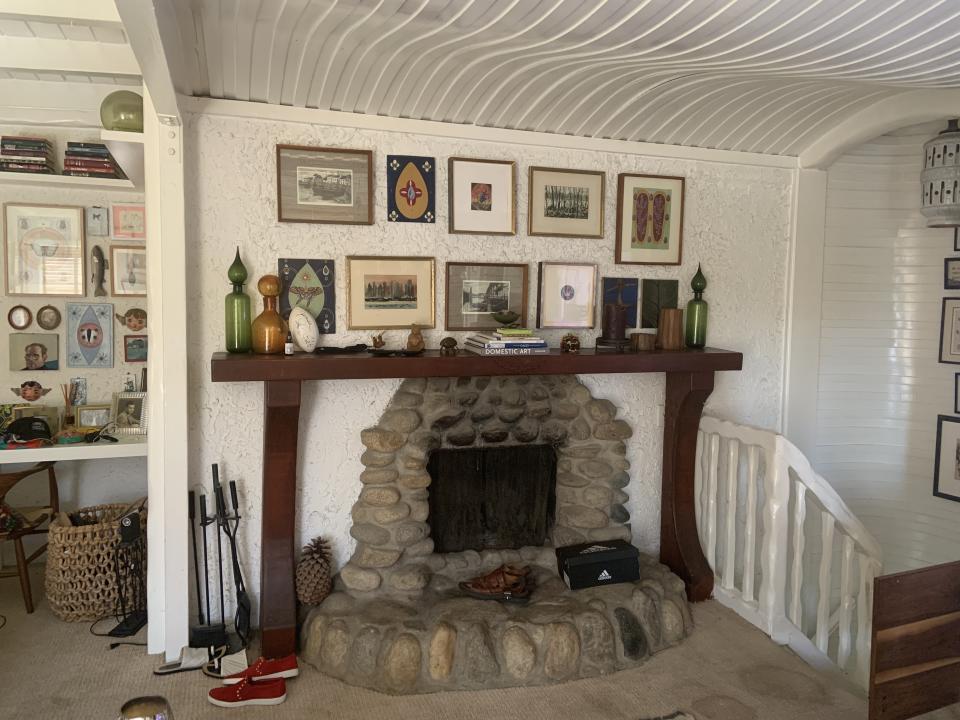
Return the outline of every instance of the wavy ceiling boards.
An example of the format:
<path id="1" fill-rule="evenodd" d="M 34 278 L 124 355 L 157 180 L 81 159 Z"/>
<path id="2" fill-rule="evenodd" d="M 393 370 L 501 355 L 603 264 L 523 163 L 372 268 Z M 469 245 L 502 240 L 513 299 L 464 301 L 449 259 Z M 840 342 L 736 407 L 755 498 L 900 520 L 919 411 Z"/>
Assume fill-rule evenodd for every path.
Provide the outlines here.
<path id="1" fill-rule="evenodd" d="M 174 6 L 184 61 L 178 89 L 185 94 L 518 129 L 789 155 L 795 155 L 827 128 L 882 99 L 916 88 L 959 87 L 960 75 L 960 4 L 954 0 L 363 0 L 168 0 Z"/>

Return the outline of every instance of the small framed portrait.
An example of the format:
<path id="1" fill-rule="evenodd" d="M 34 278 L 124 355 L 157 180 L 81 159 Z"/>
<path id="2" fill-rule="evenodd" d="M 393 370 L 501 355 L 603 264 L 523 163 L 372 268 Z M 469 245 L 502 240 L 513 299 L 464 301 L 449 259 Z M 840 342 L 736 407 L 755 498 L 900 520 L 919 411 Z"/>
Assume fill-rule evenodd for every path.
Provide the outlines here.
<path id="1" fill-rule="evenodd" d="M 110 210 L 110 221 L 113 239 L 122 240 L 146 240 L 146 229 L 145 206 L 141 203 L 111 203 Z"/>
<path id="2" fill-rule="evenodd" d="M 527 303 L 528 269 L 527 264 L 507 264 L 448 262 L 446 266 L 445 311 L 445 329 L 450 330 L 487 330 L 501 327 L 506 323 L 494 319 L 493 314 L 517 312 L 519 325 L 526 327 L 527 322 Z"/>
<path id="3" fill-rule="evenodd" d="M 110 404 L 92 404 L 75 407 L 76 419 L 77 425 L 81 427 L 98 428 L 105 426 L 110 422 L 112 407 Z"/>
<path id="4" fill-rule="evenodd" d="M 458 234 L 514 235 L 516 231 L 515 206 L 516 184 L 515 180 L 516 164 L 512 161 L 489 160 L 452 157 L 448 160 L 449 232 Z"/>
<path id="5" fill-rule="evenodd" d="M 23 330 L 29 327 L 33 320 L 33 314 L 25 305 L 14 305 L 8 312 L 7 317 L 8 323 L 14 330 Z"/>
<path id="6" fill-rule="evenodd" d="M 679 265 L 681 261 L 685 179 L 681 177 L 638 175 L 622 173 L 618 177 L 617 222 L 615 263 L 623 264 Z"/>
<path id="7" fill-rule="evenodd" d="M 946 258 L 944 261 L 944 289 L 951 290 L 960 290 L 960 258 Z"/>
<path id="8" fill-rule="evenodd" d="M 9 338 L 9 354 L 10 362 L 9 367 L 11 371 L 24 371 L 28 372 L 59 369 L 59 335 L 52 333 L 48 334 L 34 333 L 10 333 Z"/>
<path id="9" fill-rule="evenodd" d="M 146 362 L 148 351 L 148 335 L 123 335 L 124 347 L 124 358 L 125 362 Z"/>
<path id="10" fill-rule="evenodd" d="M 435 327 L 435 259 L 430 257 L 395 257 L 354 256 L 347 257 L 348 329 L 391 329 L 408 328 L 415 323 L 422 328 Z"/>
<path id="11" fill-rule="evenodd" d="M 111 292 L 112 296 L 139 297 L 145 297 L 147 293 L 147 258 L 145 246 L 115 245 L 110 247 L 110 270 Z"/>
<path id="12" fill-rule="evenodd" d="M 626 306 L 626 326 L 634 329 L 637 325 L 639 290 L 639 280 L 635 278 L 602 277 L 602 305 L 613 304 Z"/>
<path id="13" fill-rule="evenodd" d="M 277 195 L 278 220 L 282 222 L 301 222 L 347 224 L 373 224 L 373 180 L 372 151 L 305 146 L 277 145 Z"/>
<path id="14" fill-rule="evenodd" d="M 593 328 L 595 324 L 596 265 L 540 262 L 538 266 L 539 273 L 537 311 L 537 328 Z"/>
<path id="15" fill-rule="evenodd" d="M 37 323 L 42 329 L 50 331 L 56 329 L 61 324 L 61 314 L 58 308 L 51 305 L 46 305 L 37 310 Z"/>
<path id="16" fill-rule="evenodd" d="M 528 193 L 528 234 L 534 236 L 549 236 L 595 238 L 603 238 L 605 172 L 584 171 L 539 167 L 530 167 Z"/>
<path id="17" fill-rule="evenodd" d="M 940 352 L 939 363 L 960 364 L 960 296 L 942 299 L 942 306 L 940 336 Z"/>
<path id="18" fill-rule="evenodd" d="M 435 203 L 436 158 L 432 157 L 387 155 L 387 221 L 392 222 L 434 223 L 436 218 Z"/>
<path id="19" fill-rule="evenodd" d="M 111 414 L 115 427 L 116 434 L 127 435 L 141 435 L 147 433 L 147 398 L 145 392 L 123 392 L 114 394 Z"/>
<path id="20" fill-rule="evenodd" d="M 279 312 L 284 319 L 288 319 L 291 311 L 295 307 L 303 307 L 315 319 L 319 332 L 323 334 L 331 334 L 336 332 L 336 277 L 334 260 L 326 259 L 278 258 L 278 275 L 281 285 L 279 300 Z"/>
<path id="21" fill-rule="evenodd" d="M 105 237 L 109 236 L 109 212 L 108 208 L 97 206 L 85 208 L 86 234 L 87 237 Z"/>
<path id="22" fill-rule="evenodd" d="M 946 415 L 938 415 L 937 424 L 933 495 L 939 497 L 960 502 L 960 418 Z"/>
<path id="23" fill-rule="evenodd" d="M 6 291 L 8 295 L 33 295 L 82 297 L 85 293 L 84 207 L 6 203 L 4 207 L 4 239 Z"/>

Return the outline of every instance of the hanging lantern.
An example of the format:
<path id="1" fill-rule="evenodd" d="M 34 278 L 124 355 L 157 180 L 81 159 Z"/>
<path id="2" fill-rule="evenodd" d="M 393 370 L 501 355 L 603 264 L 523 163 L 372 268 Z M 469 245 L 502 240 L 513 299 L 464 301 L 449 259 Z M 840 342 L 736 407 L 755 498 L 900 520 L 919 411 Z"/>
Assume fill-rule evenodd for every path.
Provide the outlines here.
<path id="1" fill-rule="evenodd" d="M 924 163 L 921 175 L 921 211 L 926 218 L 928 227 L 960 227 L 960 130 L 957 119 L 950 119 L 946 130 L 924 144 Z"/>

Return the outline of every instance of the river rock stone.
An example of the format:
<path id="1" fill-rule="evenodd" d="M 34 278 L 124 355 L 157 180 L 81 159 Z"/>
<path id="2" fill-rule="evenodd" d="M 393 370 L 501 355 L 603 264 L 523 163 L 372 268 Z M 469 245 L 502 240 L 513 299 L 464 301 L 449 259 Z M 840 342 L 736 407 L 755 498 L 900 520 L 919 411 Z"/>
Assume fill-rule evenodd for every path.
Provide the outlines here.
<path id="1" fill-rule="evenodd" d="M 567 505 L 558 509 L 559 520 L 562 524 L 575 528 L 583 529 L 604 528 L 608 523 L 608 516 L 603 512 L 599 510 L 580 505 Z"/>
<path id="2" fill-rule="evenodd" d="M 512 428 L 512 435 L 517 442 L 528 443 L 536 439 L 539 433 L 540 427 L 539 422 L 532 418 L 525 418 Z"/>
<path id="3" fill-rule="evenodd" d="M 462 447 L 470 445 L 475 441 L 477 432 L 474 425 L 468 422 L 461 422 L 454 427 L 448 430 L 445 436 L 446 440 L 452 445 L 458 447 Z"/>
<path id="4" fill-rule="evenodd" d="M 581 641 L 581 648 L 584 659 L 589 661 L 599 666 L 604 670 L 612 669 L 615 663 L 615 641 L 613 629 L 607 619 L 600 612 L 589 612 L 579 615 L 578 619 Z"/>
<path id="5" fill-rule="evenodd" d="M 474 683 L 480 683 L 498 674 L 500 670 L 488 632 L 485 626 L 478 623 L 472 623 L 464 632 L 463 644 L 462 671 L 468 680 Z"/>
<path id="6" fill-rule="evenodd" d="M 414 557 L 420 557 L 430 555 L 434 549 L 434 539 L 427 537 L 409 546 L 406 550 L 407 554 Z"/>
<path id="7" fill-rule="evenodd" d="M 476 422 L 483 422 L 483 421 L 493 417 L 495 413 L 495 409 L 489 404 L 481 404 L 483 405 L 478 405 L 471 410 L 470 415 L 471 419 Z"/>
<path id="8" fill-rule="evenodd" d="M 371 545 L 383 545 L 390 541 L 390 532 L 381 526 L 370 523 L 355 523 L 351 527 L 350 534 L 359 542 Z"/>
<path id="9" fill-rule="evenodd" d="M 526 410 L 526 414 L 541 421 L 548 417 L 552 414 L 552 407 L 548 404 L 532 404 L 527 406 Z"/>
<path id="10" fill-rule="evenodd" d="M 385 525 L 404 519 L 410 515 L 411 509 L 407 503 L 399 502 L 392 506 L 376 508 L 373 512 L 373 518 L 378 524 Z"/>
<path id="11" fill-rule="evenodd" d="M 580 655 L 580 640 L 575 627 L 569 623 L 562 622 L 549 624 L 546 632 L 545 647 L 544 672 L 550 678 L 555 680 L 564 678 L 575 672 Z"/>
<path id="12" fill-rule="evenodd" d="M 351 648 L 349 664 L 351 672 L 364 677 L 370 677 L 375 671 L 381 642 L 380 631 L 375 627 L 369 626 L 363 628 L 356 637 Z"/>
<path id="13" fill-rule="evenodd" d="M 565 472 L 557 474 L 557 484 L 573 488 L 580 488 L 585 487 L 591 484 L 589 480 L 579 475 Z"/>
<path id="14" fill-rule="evenodd" d="M 439 436 L 430 431 L 423 431 L 413 434 L 408 440 L 408 448 L 414 448 L 421 451 L 423 454 L 440 447 L 440 440 Z"/>
<path id="15" fill-rule="evenodd" d="M 497 411 L 497 415 L 500 420 L 506 423 L 514 423 L 525 415 L 525 409 L 521 407 L 504 406 Z"/>
<path id="16" fill-rule="evenodd" d="M 378 427 L 365 429 L 361 431 L 361 442 L 369 449 L 379 452 L 392 452 L 397 450 L 404 445 L 404 436 L 397 432 Z"/>
<path id="17" fill-rule="evenodd" d="M 535 668 L 537 656 L 537 649 L 527 633 L 520 626 L 512 626 L 506 630 L 501 640 L 502 648 L 502 654 L 507 671 L 515 678 L 522 680 L 526 679 Z"/>
<path id="18" fill-rule="evenodd" d="M 473 383 L 477 390 L 483 391 L 485 389 L 490 385 L 491 379 L 489 376 L 481 376 L 473 378 Z"/>
<path id="19" fill-rule="evenodd" d="M 396 563 L 400 556 L 401 551 L 387 548 L 382 548 L 372 547 L 368 545 L 359 545 L 354 554 L 353 562 L 360 567 L 365 568 L 383 568 L 390 567 Z"/>
<path id="20" fill-rule="evenodd" d="M 685 628 L 683 615 L 679 608 L 672 600 L 666 599 L 661 604 L 661 614 L 662 636 L 664 642 L 670 645 L 678 643 L 685 635 Z"/>
<path id="21" fill-rule="evenodd" d="M 541 439 L 547 443 L 558 444 L 566 440 L 568 433 L 566 425 L 557 421 L 548 421 L 541 427 Z"/>
<path id="22" fill-rule="evenodd" d="M 340 578 L 343 583 L 349 590 L 360 591 L 371 591 L 375 590 L 380 586 L 382 579 L 378 572 L 374 570 L 363 569 L 356 565 L 348 562 L 340 571 Z"/>
<path id="23" fill-rule="evenodd" d="M 375 468 L 384 467 L 393 463 L 395 459 L 395 453 L 387 453 L 370 450 L 366 450 L 361 456 L 361 462 L 366 468 L 374 467 Z"/>
<path id="24" fill-rule="evenodd" d="M 428 536 L 430 529 L 426 523 L 418 522 L 405 522 L 396 529 L 394 537 L 397 544 L 403 546 L 407 546 L 420 541 Z"/>
<path id="25" fill-rule="evenodd" d="M 579 415 L 580 409 L 578 405 L 568 402 L 557 402 L 553 404 L 552 415 L 558 419 L 571 420 L 575 418 Z"/>
<path id="26" fill-rule="evenodd" d="M 505 387 L 501 395 L 503 404 L 513 406 L 520 406 L 526 404 L 526 393 L 522 388 L 515 386 Z"/>
<path id="27" fill-rule="evenodd" d="M 428 566 L 423 565 L 406 565 L 392 573 L 389 581 L 391 586 L 395 589 L 402 592 L 410 592 L 420 590 L 426 587 L 429 582 L 431 573 Z"/>
<path id="28" fill-rule="evenodd" d="M 399 483 L 404 487 L 412 489 L 423 488 L 428 487 L 431 483 L 432 479 L 428 472 L 424 471 L 423 472 L 406 474 L 400 476 Z"/>
<path id="29" fill-rule="evenodd" d="M 585 505 L 602 510 L 609 507 L 612 497 L 612 491 L 606 487 L 594 485 L 583 489 L 583 501 Z"/>
<path id="30" fill-rule="evenodd" d="M 560 547 L 582 543 L 586 541 L 586 536 L 568 527 L 559 526 L 554 528 L 553 533 L 553 542 L 556 547 Z"/>
<path id="31" fill-rule="evenodd" d="M 604 399 L 596 399 L 589 401 L 586 405 L 586 410 L 589 416 L 595 421 L 599 423 L 604 423 L 613 420 L 616 414 L 616 407 L 610 400 Z"/>
<path id="32" fill-rule="evenodd" d="M 578 384 L 569 391 L 569 398 L 580 405 L 584 405 L 592 400 L 592 398 L 589 390 L 581 384 Z"/>
<path id="33" fill-rule="evenodd" d="M 423 401 L 423 397 L 421 394 L 408 392 L 400 390 L 393 397 L 392 403 L 397 406 L 403 408 L 414 408 L 419 406 Z"/>
<path id="34" fill-rule="evenodd" d="M 629 474 L 625 472 L 617 472 L 608 479 L 612 487 L 617 488 L 624 488 L 629 484 L 630 480 Z"/>
<path id="35" fill-rule="evenodd" d="M 325 671 L 338 676 L 344 669 L 351 640 L 346 624 L 339 620 L 333 622 L 326 630 L 320 654 L 321 663 Z"/>
<path id="36" fill-rule="evenodd" d="M 660 605 L 662 601 L 655 591 L 641 587 L 635 589 L 632 594 L 631 603 L 632 609 L 642 628 L 645 632 L 647 644 L 652 653 L 661 647 Z"/>
<path id="37" fill-rule="evenodd" d="M 628 658 L 636 660 L 648 654 L 646 639 L 639 621 L 630 611 L 623 607 L 619 607 L 614 610 L 614 615 L 619 625 L 621 639 L 624 655 Z"/>
<path id="38" fill-rule="evenodd" d="M 585 458 L 593 458 L 600 454 L 603 450 L 602 446 L 596 443 L 591 444 L 570 446 L 563 448 L 563 455 L 567 457 L 580 459 Z"/>
<path id="39" fill-rule="evenodd" d="M 392 505 L 396 503 L 400 500 L 400 494 L 395 488 L 388 486 L 367 486 L 361 491 L 359 500 L 369 505 L 377 507 L 384 507 Z"/>
<path id="40" fill-rule="evenodd" d="M 606 541 L 618 539 L 628 542 L 632 542 L 632 533 L 628 524 L 622 525 L 612 525 L 600 528 L 586 530 L 587 539 L 593 541 Z"/>
<path id="41" fill-rule="evenodd" d="M 531 400 L 539 401 L 549 399 L 549 394 L 548 390 L 544 387 L 540 385 L 537 385 L 529 389 L 530 396 L 529 394 Z"/>
<path id="42" fill-rule="evenodd" d="M 360 479 L 363 484 L 370 485 L 378 485 L 389 484 L 395 482 L 398 476 L 398 471 L 393 468 L 369 468 L 361 472 Z"/>
<path id="43" fill-rule="evenodd" d="M 479 398 L 479 393 L 473 390 L 466 390 L 457 393 L 456 398 L 457 404 L 463 406 L 471 406 L 475 404 Z"/>
<path id="44" fill-rule="evenodd" d="M 419 642 L 415 636 L 409 633 L 405 633 L 400 635 L 395 639 L 387 652 L 384 661 L 384 675 L 388 689 L 397 692 L 405 692 L 411 690 L 415 685 L 419 677 L 421 660 L 421 650 Z"/>
<path id="45" fill-rule="evenodd" d="M 501 425 L 486 426 L 482 429 L 480 434 L 482 439 L 486 442 L 491 443 L 497 443 L 505 441 L 509 436 L 509 429 Z"/>
<path id="46" fill-rule="evenodd" d="M 411 432 L 420 426 L 421 420 L 419 413 L 413 410 L 405 409 L 399 409 L 385 412 L 378 424 L 382 428 L 404 434 Z"/>
<path id="47" fill-rule="evenodd" d="M 569 438 L 575 441 L 580 441 L 588 439 L 591 435 L 590 426 L 583 418 L 576 418 L 571 424 L 569 428 Z"/>
<path id="48" fill-rule="evenodd" d="M 628 438 L 632 436 L 633 432 L 629 425 L 624 420 L 616 420 L 612 422 L 598 424 L 594 431 L 594 437 L 603 440 L 620 440 Z"/>
<path id="49" fill-rule="evenodd" d="M 430 643 L 429 654 L 429 672 L 432 679 L 442 681 L 448 678 L 453 668 L 457 637 L 457 633 L 454 627 L 444 622 L 440 622 L 436 626 Z"/>
<path id="50" fill-rule="evenodd" d="M 410 516 L 414 521 L 421 522 L 425 522 L 429 515 L 429 503 L 425 500 L 411 500 L 410 504 Z"/>
<path id="51" fill-rule="evenodd" d="M 629 521 L 630 517 L 629 512 L 623 504 L 615 504 L 610 507 L 610 517 L 614 522 L 621 523 L 625 523 Z"/>
<path id="52" fill-rule="evenodd" d="M 409 378 L 402 381 L 399 390 L 403 392 L 417 393 L 422 394 L 426 388 L 427 383 L 425 378 Z"/>
<path id="53" fill-rule="evenodd" d="M 578 468 L 581 473 L 587 477 L 596 479 L 610 477 L 614 471 L 610 465 L 600 460 L 586 460 L 579 463 Z"/>

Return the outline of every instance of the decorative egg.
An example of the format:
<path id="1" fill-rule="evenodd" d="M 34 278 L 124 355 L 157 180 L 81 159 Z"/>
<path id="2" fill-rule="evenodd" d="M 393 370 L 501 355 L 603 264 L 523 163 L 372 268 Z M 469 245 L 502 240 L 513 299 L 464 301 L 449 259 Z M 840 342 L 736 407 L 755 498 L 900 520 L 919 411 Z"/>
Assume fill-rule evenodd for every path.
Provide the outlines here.
<path id="1" fill-rule="evenodd" d="M 304 352 L 312 353 L 318 344 L 319 336 L 319 330 L 314 318 L 304 307 L 294 307 L 291 311 L 288 320 L 288 324 L 291 335 L 296 345 Z"/>

